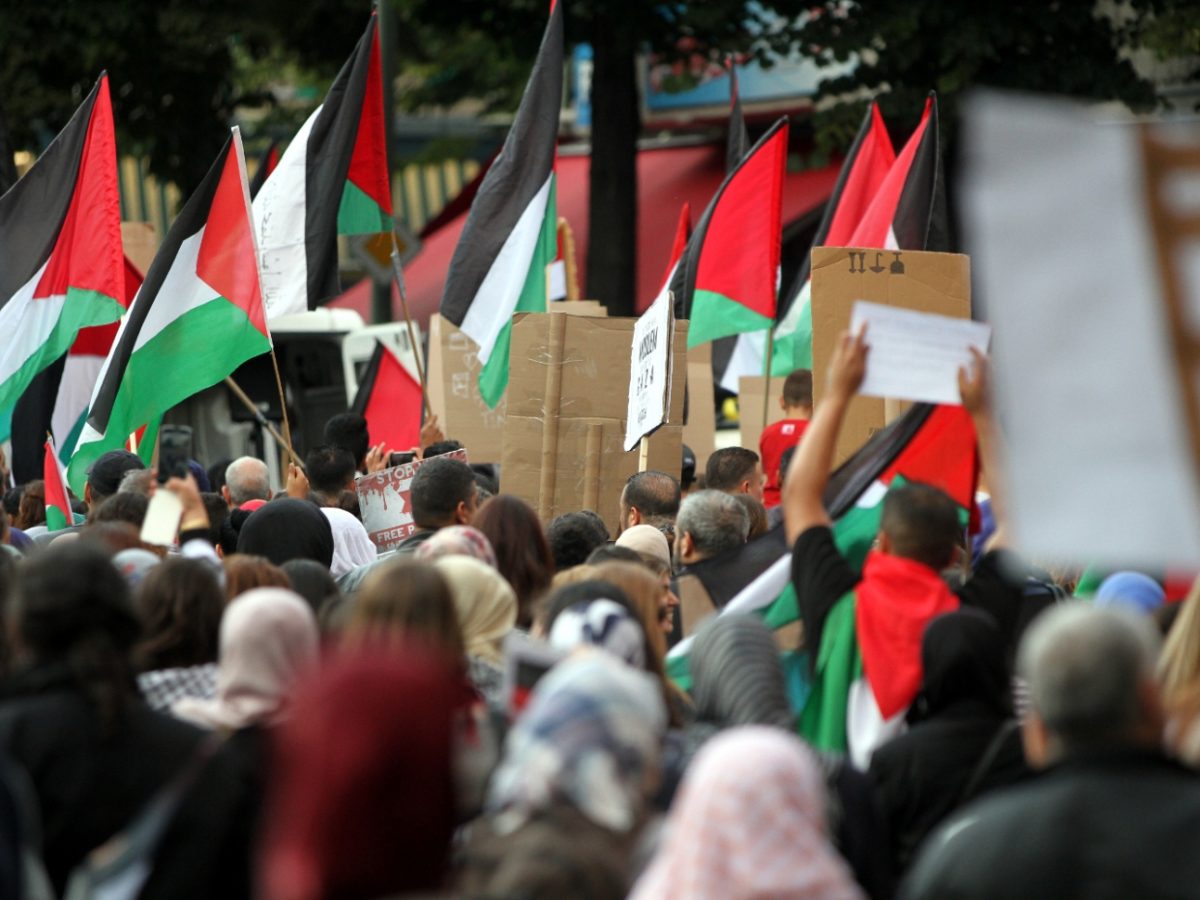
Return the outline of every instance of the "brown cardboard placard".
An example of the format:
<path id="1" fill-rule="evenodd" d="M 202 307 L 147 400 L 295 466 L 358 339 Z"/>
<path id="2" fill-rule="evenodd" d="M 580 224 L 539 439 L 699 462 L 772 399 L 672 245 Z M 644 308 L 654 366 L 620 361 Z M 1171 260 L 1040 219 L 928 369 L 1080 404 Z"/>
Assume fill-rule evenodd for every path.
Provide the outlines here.
<path id="1" fill-rule="evenodd" d="M 933 252 L 821 247 L 811 250 L 814 402 L 819 407 L 825 388 L 825 375 L 839 334 L 848 327 L 854 301 L 865 300 L 911 310 L 965 318 L 970 317 L 970 259 L 965 255 Z M 908 405 L 878 398 L 856 397 L 849 407 L 835 453 L 835 465 L 841 463 L 887 423 L 889 415 L 896 416 Z"/>
<path id="2" fill-rule="evenodd" d="M 596 509 L 614 534 L 618 526 L 620 493 L 626 479 L 637 471 L 639 452 L 622 450 L 629 381 L 629 354 L 634 318 L 596 318 L 550 314 L 519 314 L 514 320 L 510 360 L 509 409 L 503 435 L 502 490 L 527 500 L 545 521 L 562 513 L 587 508 Z M 676 323 L 672 347 L 675 357 L 668 422 L 649 438 L 648 466 L 678 475 L 681 458 L 683 395 L 686 376 L 686 323 Z"/>
<path id="3" fill-rule="evenodd" d="M 427 381 L 430 406 L 439 419 L 443 432 L 448 438 L 460 441 L 469 450 L 472 461 L 482 463 L 498 463 L 501 458 L 501 436 L 505 421 L 507 396 L 501 398 L 495 409 L 489 409 L 479 393 L 478 380 L 480 366 L 475 343 L 451 322 L 437 313 L 430 318 L 428 372 Z"/>
<path id="4" fill-rule="evenodd" d="M 711 353 L 712 343 L 704 343 L 687 351 L 687 419 L 683 428 L 683 443 L 690 447 L 696 458 L 696 472 L 703 473 L 709 457 L 715 450 L 715 412 Z"/>
<path id="5" fill-rule="evenodd" d="M 784 419 L 784 413 L 780 403 L 786 376 L 772 376 L 770 380 L 770 397 L 766 405 L 767 421 L 763 421 L 764 405 L 764 392 L 767 386 L 767 378 L 763 376 L 740 376 L 739 381 L 738 407 L 739 411 L 739 431 L 741 446 L 758 452 L 759 440 L 766 425 Z"/>

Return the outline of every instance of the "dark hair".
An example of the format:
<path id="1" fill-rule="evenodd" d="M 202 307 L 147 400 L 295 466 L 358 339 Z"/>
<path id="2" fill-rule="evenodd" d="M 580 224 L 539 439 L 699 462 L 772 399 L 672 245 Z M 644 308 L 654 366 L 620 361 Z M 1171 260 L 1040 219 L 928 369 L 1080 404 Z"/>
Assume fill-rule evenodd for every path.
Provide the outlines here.
<path id="1" fill-rule="evenodd" d="M 548 587 L 554 573 L 554 558 L 539 519 L 533 509 L 524 501 L 514 496 L 501 494 L 486 501 L 475 514 L 472 525 L 488 538 L 496 554 L 498 571 L 511 585 L 518 598 L 518 626 L 527 627 L 532 618 L 532 605 Z"/>
<path id="2" fill-rule="evenodd" d="M 79 540 L 98 548 L 110 557 L 126 549 L 142 548 L 147 550 L 147 545 L 143 544 L 140 538 L 140 528 L 126 521 L 113 520 L 90 523 L 79 532 Z"/>
<path id="3" fill-rule="evenodd" d="M 591 552 L 585 561 L 586 565 L 596 565 L 606 562 L 614 561 L 635 563 L 639 565 L 643 565 L 643 557 L 637 552 L 628 547 L 618 545 L 614 543 L 605 543 Z"/>
<path id="4" fill-rule="evenodd" d="M 280 567 L 290 580 L 292 589 L 308 603 L 315 616 L 320 616 L 324 607 L 341 599 L 341 592 L 328 567 L 321 565 L 318 561 L 307 559 L 294 559 L 285 563 Z"/>
<path id="5" fill-rule="evenodd" d="M 366 455 L 370 448 L 370 442 L 367 422 L 363 416 L 349 412 L 331 417 L 324 426 L 324 440 L 326 444 L 345 450 L 351 454 L 358 468 L 363 467 Z"/>
<path id="6" fill-rule="evenodd" d="M 3 510 L 6 514 L 15 518 L 19 511 L 21 498 L 26 486 L 22 484 L 5 491 L 3 495 Z"/>
<path id="7" fill-rule="evenodd" d="M 913 560 L 939 571 L 949 565 L 963 532 L 957 504 L 942 490 L 926 484 L 911 483 L 890 489 L 884 499 L 880 525 L 880 530 L 888 537 L 893 555 Z"/>
<path id="8" fill-rule="evenodd" d="M 493 496 L 499 493 L 499 484 L 496 469 L 494 465 L 483 463 L 485 464 L 470 464 L 471 469 L 475 474 L 476 483 L 480 490 L 486 492 L 489 496 Z"/>
<path id="9" fill-rule="evenodd" d="M 742 505 L 746 510 L 749 522 L 749 529 L 747 535 L 747 543 L 765 533 L 769 527 L 769 523 L 765 507 L 762 502 L 748 494 L 739 493 L 734 495 L 734 499 Z"/>
<path id="10" fill-rule="evenodd" d="M 422 450 L 422 458 L 426 460 L 438 456 L 446 454 L 463 449 L 462 443 L 457 440 L 447 439 L 432 444 Z"/>
<path id="11" fill-rule="evenodd" d="M 461 659 L 466 651 L 451 589 L 442 574 L 431 563 L 404 557 L 390 560 L 376 567 L 359 588 L 343 630 L 344 635 L 353 642 L 386 644 L 394 640 L 431 641 L 439 652 L 443 652 L 455 659 Z"/>
<path id="12" fill-rule="evenodd" d="M 290 579 L 284 571 L 264 557 L 242 553 L 236 553 L 226 557 L 222 562 L 225 573 L 226 603 L 230 602 L 243 593 L 257 587 L 281 587 L 291 589 Z"/>
<path id="13" fill-rule="evenodd" d="M 477 490 L 474 473 L 466 463 L 456 459 L 435 458 L 421 465 L 411 483 L 411 504 L 414 523 L 420 528 L 439 528 L 453 523 L 453 517 L 460 503 L 471 504 Z"/>
<path id="14" fill-rule="evenodd" d="M 623 511 L 627 508 L 637 508 L 643 517 L 665 517 L 672 518 L 678 513 L 681 497 L 681 490 L 679 481 L 667 473 L 651 470 L 636 473 L 627 480 L 623 493 L 622 502 Z"/>
<path id="15" fill-rule="evenodd" d="M 312 490 L 322 494 L 335 495 L 341 492 L 354 477 L 356 470 L 356 461 L 349 451 L 333 445 L 324 445 L 309 451 L 305 457 L 305 470 Z"/>
<path id="16" fill-rule="evenodd" d="M 789 468 L 794 455 L 798 448 L 798 444 L 787 447 L 781 454 L 778 475 L 778 483 L 781 489 L 784 483 L 786 474 Z"/>
<path id="17" fill-rule="evenodd" d="M 228 506 L 220 493 L 205 492 L 200 495 L 209 519 L 209 541 L 215 546 L 220 545 L 225 524 L 230 512 Z"/>
<path id="18" fill-rule="evenodd" d="M 584 563 L 593 550 L 607 542 L 609 538 L 609 534 L 602 520 L 593 513 L 587 510 L 560 515 L 551 521 L 547 530 L 548 540 L 557 571 L 562 571 Z"/>
<path id="19" fill-rule="evenodd" d="M 343 490 L 338 495 L 335 503 L 332 504 L 333 508 L 340 509 L 349 513 L 361 522 L 362 516 L 360 502 L 357 492 L 353 490 Z"/>
<path id="20" fill-rule="evenodd" d="M 0 680 L 9 674 L 11 667 L 12 657 L 7 628 L 3 627 L 3 623 L 8 620 L 16 587 L 17 571 L 17 557 L 6 551 L 0 551 Z"/>
<path id="21" fill-rule="evenodd" d="M 811 369 L 797 369 L 790 373 L 785 379 L 782 391 L 783 399 L 786 406 L 791 407 L 812 407 L 813 379 Z"/>
<path id="22" fill-rule="evenodd" d="M 222 457 L 221 459 L 208 467 L 207 472 L 211 492 L 214 492 L 220 495 L 221 490 L 226 484 L 226 469 L 234 459 L 227 457 Z"/>
<path id="23" fill-rule="evenodd" d="M 140 669 L 144 671 L 199 665 L 217 661 L 220 622 L 225 604 L 224 592 L 211 564 L 201 560 L 178 557 L 164 561 L 147 572 L 135 594 L 135 607 L 142 620 L 144 635 L 135 652 Z"/>
<path id="24" fill-rule="evenodd" d="M 22 530 L 46 523 L 45 498 L 45 486 L 43 480 L 39 479 L 28 482 L 20 498 L 18 512 L 14 519 L 13 526 Z"/>
<path id="25" fill-rule="evenodd" d="M 109 497 L 94 508 L 88 520 L 89 524 L 105 522 L 125 522 L 140 528 L 144 520 L 150 499 L 145 495 L 131 492 L 119 492 Z"/>
<path id="26" fill-rule="evenodd" d="M 100 549 L 80 541 L 53 545 L 24 561 L 18 570 L 16 600 L 11 612 L 21 644 L 38 666 L 60 668 L 97 709 L 103 732 L 109 732 L 135 693 L 131 656 L 131 651 L 140 634 L 140 625 L 131 602 L 126 581 Z"/>
<path id="27" fill-rule="evenodd" d="M 751 450 L 741 447 L 730 447 L 717 450 L 708 459 L 705 477 L 705 488 L 710 490 L 729 491 L 736 489 L 744 480 L 753 476 L 754 469 L 759 460 L 758 454 Z"/>

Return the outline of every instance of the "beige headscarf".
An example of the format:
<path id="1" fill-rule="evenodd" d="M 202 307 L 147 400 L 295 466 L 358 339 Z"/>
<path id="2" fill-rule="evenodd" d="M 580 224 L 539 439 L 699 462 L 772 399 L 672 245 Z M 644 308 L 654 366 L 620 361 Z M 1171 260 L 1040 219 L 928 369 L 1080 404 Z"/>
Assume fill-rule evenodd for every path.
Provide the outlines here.
<path id="1" fill-rule="evenodd" d="M 188 698 L 175 703 L 171 710 L 178 717 L 212 729 L 237 730 L 251 725 L 274 723 L 285 713 L 288 694 L 296 679 L 317 662 L 319 640 L 316 620 L 308 604 L 292 591 L 280 588 L 255 588 L 235 598 L 226 608 L 221 621 L 217 689 L 216 697 L 210 701 Z"/>
<path id="2" fill-rule="evenodd" d="M 656 557 L 669 566 L 671 562 L 669 545 L 665 536 L 656 527 L 646 524 L 640 524 L 623 531 L 616 541 L 616 545 L 628 548 L 640 554 Z"/>
<path id="3" fill-rule="evenodd" d="M 515 626 L 517 615 L 517 598 L 511 586 L 495 569 L 476 559 L 466 556 L 455 555 L 438 558 L 434 563 L 449 585 L 453 596 L 467 653 L 498 664 L 502 659 L 501 645 L 504 637 Z"/>

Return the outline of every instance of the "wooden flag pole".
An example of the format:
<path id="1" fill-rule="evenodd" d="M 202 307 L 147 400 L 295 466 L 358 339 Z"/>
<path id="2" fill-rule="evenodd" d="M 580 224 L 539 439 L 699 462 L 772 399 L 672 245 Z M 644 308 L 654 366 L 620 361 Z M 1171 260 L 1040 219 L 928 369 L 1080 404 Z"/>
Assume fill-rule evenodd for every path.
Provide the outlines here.
<path id="1" fill-rule="evenodd" d="M 274 427 L 248 395 L 244 391 L 231 377 L 227 376 L 223 381 L 254 417 L 260 426 L 267 430 L 271 435 L 284 449 L 291 459 L 298 467 L 303 468 L 303 463 L 294 450 L 290 440 L 286 440 Z"/>
<path id="2" fill-rule="evenodd" d="M 276 354 L 272 343 L 270 354 L 277 388 L 280 397 L 284 443 L 289 452 L 294 456 L 291 431 L 287 409 L 287 402 Z"/>
<path id="3" fill-rule="evenodd" d="M 401 308 L 407 327 L 410 343 L 416 364 L 422 395 L 422 403 L 427 416 L 432 416 L 433 412 L 428 397 L 428 393 L 424 363 L 422 357 L 421 347 L 417 340 L 415 328 L 408 308 L 406 287 L 401 267 L 398 242 L 394 229 L 391 233 L 392 245 L 391 259 L 393 274 L 401 303 Z"/>
<path id="4" fill-rule="evenodd" d="M 772 329 L 768 327 L 766 335 L 766 352 L 765 375 L 762 428 L 766 429 L 768 424 L 770 400 L 770 390 L 772 359 L 773 341 Z"/>
<path id="5" fill-rule="evenodd" d="M 566 300 L 571 301 L 578 301 L 580 297 L 578 278 L 576 249 L 572 228 L 565 217 L 559 216 L 557 222 L 557 231 L 562 241 L 567 295 Z"/>

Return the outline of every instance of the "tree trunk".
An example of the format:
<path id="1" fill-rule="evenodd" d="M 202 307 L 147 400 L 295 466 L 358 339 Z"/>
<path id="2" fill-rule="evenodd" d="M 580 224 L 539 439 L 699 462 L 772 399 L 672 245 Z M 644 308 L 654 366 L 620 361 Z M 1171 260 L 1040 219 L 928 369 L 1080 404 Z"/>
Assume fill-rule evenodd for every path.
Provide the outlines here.
<path id="1" fill-rule="evenodd" d="M 636 297 L 637 208 L 636 145 L 640 124 L 635 66 L 635 47 L 630 30 L 608 15 L 597 13 L 593 29 L 592 134 L 586 287 L 586 297 L 603 302 L 611 315 L 633 315 Z"/>

